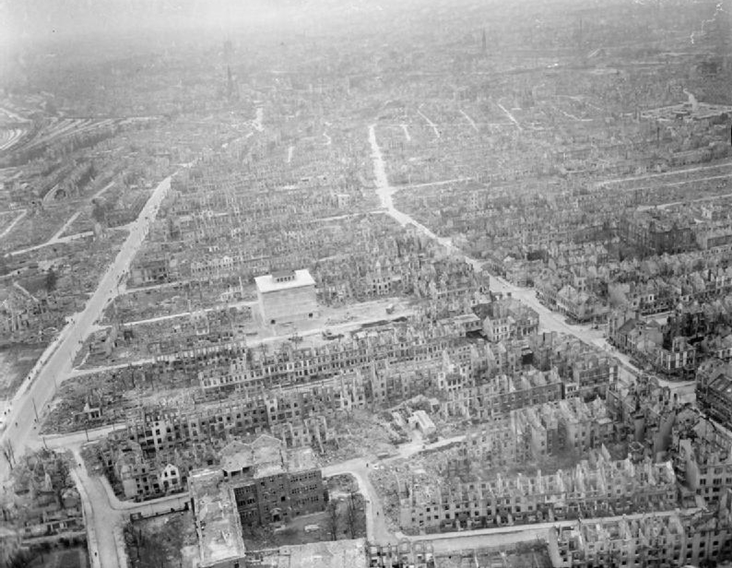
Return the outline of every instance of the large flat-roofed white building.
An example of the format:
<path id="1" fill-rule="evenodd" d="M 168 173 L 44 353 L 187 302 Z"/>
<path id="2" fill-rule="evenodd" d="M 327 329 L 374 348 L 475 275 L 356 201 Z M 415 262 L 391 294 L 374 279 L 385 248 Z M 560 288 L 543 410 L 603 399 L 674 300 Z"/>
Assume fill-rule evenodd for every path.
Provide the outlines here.
<path id="1" fill-rule="evenodd" d="M 295 321 L 314 317 L 317 313 L 317 308 L 315 282 L 308 270 L 303 270 L 277 272 L 255 278 L 260 311 L 264 322 L 272 324 Z"/>

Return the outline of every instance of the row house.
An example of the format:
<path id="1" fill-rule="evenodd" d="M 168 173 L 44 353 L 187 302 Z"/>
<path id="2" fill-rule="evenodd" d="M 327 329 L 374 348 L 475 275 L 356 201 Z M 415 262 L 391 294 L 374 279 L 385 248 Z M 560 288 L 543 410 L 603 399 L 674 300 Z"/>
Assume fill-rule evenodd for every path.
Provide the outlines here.
<path id="1" fill-rule="evenodd" d="M 553 568 L 590 568 L 598 566 L 626 567 L 630 568 L 715 565 L 719 562 L 732 560 L 732 496 L 727 492 L 716 509 L 709 511 L 683 512 L 677 511 L 671 514 L 647 514 L 640 518 L 600 519 L 591 522 L 580 520 L 573 526 L 557 526 L 550 529 L 548 539 L 549 556 Z"/>
<path id="2" fill-rule="evenodd" d="M 248 349 L 241 357 L 234 359 L 223 359 L 219 365 L 209 360 L 197 370 L 202 389 L 219 389 L 243 391 L 306 383 L 314 379 L 336 375 L 346 370 L 366 369 L 375 361 L 387 360 L 391 362 L 408 361 L 420 362 L 438 360 L 444 352 L 465 342 L 464 333 L 456 324 L 427 325 L 418 328 L 414 325 L 376 328 L 368 333 L 353 333 L 350 339 L 316 348 L 292 349 L 288 346 L 283 350 L 270 354 Z"/>
<path id="3" fill-rule="evenodd" d="M 249 399 L 223 404 L 208 404 L 181 411 L 167 412 L 145 412 L 136 419 L 130 420 L 123 431 L 124 438 L 139 445 L 144 459 L 137 461 L 146 461 L 153 458 L 157 455 L 180 446 L 184 447 L 245 436 L 269 430 L 280 424 L 292 424 L 293 432 L 280 428 L 277 432 L 293 443 L 301 441 L 306 434 L 310 435 L 309 444 L 320 447 L 330 439 L 332 433 L 326 420 L 313 416 L 301 416 L 296 400 L 291 411 L 269 403 L 266 399 Z M 331 415 L 336 411 L 332 410 L 327 413 Z M 299 436 L 293 435 L 296 430 Z"/>
<path id="4" fill-rule="evenodd" d="M 625 297 L 624 302 L 630 308 L 645 316 L 672 310 L 681 304 L 688 304 L 694 301 L 706 301 L 727 295 L 732 288 L 732 267 L 723 267 L 717 266 L 698 270 L 694 269 L 694 264 L 702 260 L 700 254 L 694 255 L 678 255 L 673 258 L 679 261 L 675 268 L 666 268 L 675 272 L 661 276 L 646 272 L 647 268 L 642 265 L 630 265 L 608 274 L 609 288 L 618 291 Z M 682 256 L 689 256 L 688 262 L 680 260 Z M 631 281 L 623 284 L 616 282 L 621 279 Z M 714 254 L 719 258 L 719 252 Z"/>
<path id="5" fill-rule="evenodd" d="M 634 512 L 641 508 L 652 511 L 673 508 L 677 503 L 676 480 L 671 462 L 653 463 L 649 460 L 634 465 L 629 459 L 613 462 L 604 446 L 570 471 L 560 470 L 551 475 L 535 474 L 504 478 L 499 474 L 494 478 L 465 481 L 437 482 L 422 476 L 400 481 L 400 526 L 402 530 L 414 531 L 469 529 L 586 517 L 611 516 Z"/>
<path id="6" fill-rule="evenodd" d="M 475 386 L 458 389 L 448 393 L 448 397 L 443 405 L 442 412 L 446 415 L 462 416 L 477 421 L 489 421 L 496 417 L 506 415 L 513 410 L 546 402 L 559 400 L 564 397 L 564 384 L 555 369 L 544 372 L 529 367 L 513 376 L 501 374 L 480 379 Z"/>

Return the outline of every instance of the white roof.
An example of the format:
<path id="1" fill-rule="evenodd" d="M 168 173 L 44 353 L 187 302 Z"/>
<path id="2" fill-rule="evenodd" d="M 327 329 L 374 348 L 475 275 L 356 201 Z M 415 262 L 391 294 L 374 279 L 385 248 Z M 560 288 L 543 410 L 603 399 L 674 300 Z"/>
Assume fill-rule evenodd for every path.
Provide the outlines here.
<path id="1" fill-rule="evenodd" d="M 276 282 L 272 274 L 256 277 L 255 280 L 257 290 L 262 293 L 267 293 L 307 286 L 315 286 L 315 281 L 307 269 L 295 270 L 295 279 L 281 282 Z"/>

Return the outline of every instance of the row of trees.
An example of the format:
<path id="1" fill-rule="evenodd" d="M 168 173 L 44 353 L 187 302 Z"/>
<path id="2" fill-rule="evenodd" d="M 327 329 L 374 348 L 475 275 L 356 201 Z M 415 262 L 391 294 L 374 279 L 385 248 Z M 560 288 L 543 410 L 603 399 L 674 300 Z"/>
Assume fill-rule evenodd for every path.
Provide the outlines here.
<path id="1" fill-rule="evenodd" d="M 344 500 L 330 500 L 326 509 L 327 515 L 327 526 L 328 534 L 331 540 L 337 540 L 339 534 L 344 534 L 353 539 L 365 534 L 365 521 L 363 497 L 352 489 Z"/>

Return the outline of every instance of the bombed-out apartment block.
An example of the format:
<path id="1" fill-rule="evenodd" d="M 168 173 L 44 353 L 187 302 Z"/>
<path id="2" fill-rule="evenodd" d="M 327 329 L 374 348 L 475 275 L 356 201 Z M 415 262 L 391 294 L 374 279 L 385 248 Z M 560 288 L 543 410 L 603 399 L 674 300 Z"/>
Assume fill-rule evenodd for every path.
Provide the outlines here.
<path id="1" fill-rule="evenodd" d="M 514 411 L 519 431 L 527 440 L 532 458 L 536 459 L 556 454 L 566 449 L 576 450 L 582 455 L 614 440 L 614 429 L 612 421 L 608 415 L 605 403 L 600 399 L 596 399 L 590 403 L 585 403 L 578 399 L 574 398 L 524 408 Z"/>
<path id="2" fill-rule="evenodd" d="M 729 433 L 716 427 L 712 421 L 697 416 L 691 412 L 681 415 L 674 427 L 670 452 L 679 482 L 695 498 L 690 500 L 696 504 L 701 503 L 708 507 L 715 506 L 728 489 L 732 489 L 732 438 Z"/>
<path id="3" fill-rule="evenodd" d="M 553 332 L 531 335 L 528 340 L 534 364 L 541 369 L 556 367 L 566 386 L 565 395 L 569 397 L 576 396 L 587 399 L 597 396 L 605 397 L 608 391 L 613 389 L 617 381 L 618 373 L 618 364 L 615 358 L 581 342 L 577 338 L 560 335 Z"/>
<path id="4" fill-rule="evenodd" d="M 676 254 L 690 251 L 696 248 L 695 234 L 692 227 L 687 220 L 679 218 L 671 218 L 663 212 L 645 211 L 638 211 L 630 215 L 624 215 L 620 217 L 618 229 L 619 234 L 624 241 L 635 248 L 642 255 Z"/>
<path id="5" fill-rule="evenodd" d="M 714 509 L 695 512 L 676 512 L 664 515 L 651 513 L 639 518 L 580 520 L 573 526 L 553 527 L 549 532 L 548 542 L 552 568 L 587 568 L 611 566 L 642 568 L 649 566 L 693 566 L 714 565 L 718 562 L 732 560 L 732 498 L 728 490 Z"/>
<path id="6" fill-rule="evenodd" d="M 483 319 L 483 331 L 487 339 L 492 342 L 498 342 L 510 339 L 521 339 L 537 332 L 539 325 L 539 316 L 537 312 L 510 296 L 500 298 L 490 303 L 476 306 L 472 309 Z"/>
<path id="7" fill-rule="evenodd" d="M 221 467 L 225 477 L 232 484 L 234 500 L 242 526 L 267 525 L 273 523 L 284 523 L 298 516 L 324 510 L 327 492 L 321 471 L 317 466 L 313 452 L 310 448 L 287 449 L 282 441 L 263 434 L 250 444 L 234 441 L 227 445 L 221 452 Z"/>
<path id="8" fill-rule="evenodd" d="M 100 456 L 106 470 L 111 471 L 122 486 L 122 494 L 125 499 L 142 500 L 158 497 L 185 490 L 189 470 L 197 463 L 211 459 L 211 453 L 200 447 L 179 448 L 162 450 L 151 456 L 146 456 L 140 444 L 131 440 L 119 439 L 122 437 L 111 433 L 100 449 Z"/>
<path id="9" fill-rule="evenodd" d="M 276 352 L 264 352 L 258 349 L 247 349 L 241 352 L 225 351 L 208 356 L 204 354 L 197 358 L 187 361 L 179 356 L 167 358 L 173 367 L 198 372 L 202 388 L 214 391 L 234 391 L 257 393 L 262 389 L 299 383 L 304 384 L 316 378 L 322 378 L 338 374 L 345 369 L 367 369 L 373 361 L 386 360 L 395 362 L 412 360 L 417 361 L 438 360 L 444 352 L 464 342 L 464 332 L 455 324 L 442 322 L 420 325 L 414 324 L 398 325 L 376 328 L 371 331 L 354 333 L 346 340 L 321 346 L 299 349 L 286 345 Z"/>
<path id="10" fill-rule="evenodd" d="M 619 388 L 609 392 L 606 401 L 608 410 L 617 430 L 617 434 L 620 440 L 624 439 L 636 447 L 641 454 L 656 459 L 664 454 L 669 448 L 673 426 L 677 418 L 679 404 L 669 388 L 660 386 L 657 380 L 642 374 L 632 386 Z"/>
<path id="11" fill-rule="evenodd" d="M 259 398 L 204 405 L 173 411 L 142 411 L 137 418 L 130 421 L 120 435 L 139 444 L 145 456 L 152 456 L 164 450 L 173 449 L 182 444 L 193 444 L 249 435 L 261 432 L 280 424 L 290 426 L 277 431 L 294 444 L 313 445 L 320 448 L 331 436 L 327 420 L 322 416 L 302 416 L 298 410 L 286 410 L 269 403 L 270 399 Z"/>
<path id="12" fill-rule="evenodd" d="M 457 456 L 453 463 L 447 464 L 450 475 L 470 472 L 474 468 L 489 470 L 496 469 L 507 469 L 531 459 L 529 446 L 521 435 L 520 426 L 517 422 L 516 412 L 493 419 L 487 428 L 467 434 L 458 447 Z"/>
<path id="13" fill-rule="evenodd" d="M 599 450 L 592 451 L 589 458 L 570 470 L 559 470 L 553 474 L 518 475 L 505 478 L 499 474 L 486 480 L 477 476 L 469 481 L 441 480 L 415 474 L 409 479 L 400 480 L 400 525 L 403 530 L 416 531 L 467 529 L 588 517 L 610 516 L 635 512 L 642 508 L 648 510 L 664 510 L 675 507 L 677 503 L 676 480 L 671 462 L 653 463 L 649 460 L 634 464 L 630 459 L 613 462 L 604 446 Z"/>
<path id="14" fill-rule="evenodd" d="M 164 283 L 177 280 L 179 276 L 179 271 L 178 260 L 174 257 L 166 255 L 153 256 L 148 256 L 137 262 L 133 265 L 130 271 L 131 283 L 136 286 L 151 285 Z"/>
<path id="15" fill-rule="evenodd" d="M 31 296 L 24 289 L 11 286 L 2 291 L 2 300 L 0 304 L 0 335 L 14 342 L 35 342 L 47 332 L 49 327 L 62 328 L 65 322 L 65 313 L 79 309 L 79 300 L 73 296 L 54 293 L 48 294 L 43 290 L 35 291 L 35 296 Z"/>
<path id="16" fill-rule="evenodd" d="M 45 450 L 25 454 L 23 461 L 19 460 L 15 463 L 12 477 L 4 487 L 1 512 L 0 542 L 12 550 L 15 541 L 27 546 L 41 542 L 54 543 L 73 537 L 78 537 L 84 534 L 84 518 L 81 498 L 69 475 L 68 466 L 64 463 L 65 459 L 59 454 Z M 6 549 L 0 548 L 0 561 L 3 557 Z"/>
<path id="17" fill-rule="evenodd" d="M 696 385 L 696 400 L 699 407 L 706 415 L 728 428 L 732 425 L 732 364 L 716 359 L 710 359 L 701 364 L 697 370 Z"/>
<path id="18" fill-rule="evenodd" d="M 585 455 L 592 450 L 615 441 L 615 429 L 604 402 L 598 398 L 589 404 L 575 398 L 544 403 L 513 410 L 509 413 L 493 420 L 481 430 L 468 434 L 458 449 L 459 459 L 453 465 L 463 472 L 510 468 L 529 460 L 538 460 L 571 449 Z"/>
<path id="19" fill-rule="evenodd" d="M 248 445 L 234 440 L 223 449 L 220 467 L 191 472 L 188 483 L 198 536 L 202 567 L 239 566 L 236 562 L 243 559 L 244 551 L 242 536 L 242 527 L 282 523 L 301 515 L 324 510 L 326 500 L 326 490 L 320 470 L 315 465 L 312 451 L 305 449 L 288 452 L 282 442 L 269 436 L 261 436 Z"/>
<path id="20" fill-rule="evenodd" d="M 562 399 L 564 390 L 564 384 L 555 369 L 543 372 L 533 368 L 529 368 L 512 375 L 502 374 L 478 380 L 479 385 L 455 390 L 448 393 L 448 398 L 443 407 L 443 412 L 448 415 L 461 416 L 479 421 L 489 421 L 495 417 L 504 415 L 515 409 Z"/>
<path id="21" fill-rule="evenodd" d="M 198 565 L 202 568 L 240 568 L 243 564 L 246 549 L 243 539 L 239 516 L 234 502 L 231 487 L 224 478 L 223 471 L 203 470 L 192 475 L 189 481 L 189 489 L 199 551 Z"/>

